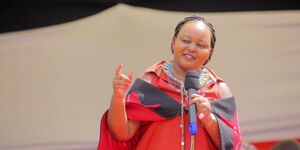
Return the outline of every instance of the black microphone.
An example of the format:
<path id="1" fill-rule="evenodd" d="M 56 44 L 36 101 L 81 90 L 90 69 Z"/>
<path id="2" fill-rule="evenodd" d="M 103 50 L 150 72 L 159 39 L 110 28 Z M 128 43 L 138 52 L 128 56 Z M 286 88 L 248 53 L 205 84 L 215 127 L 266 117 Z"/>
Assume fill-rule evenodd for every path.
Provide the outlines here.
<path id="1" fill-rule="evenodd" d="M 199 88 L 199 73 L 196 71 L 190 70 L 192 71 L 187 71 L 185 75 L 185 79 L 184 84 L 186 91 L 187 89 L 188 95 L 188 99 L 189 103 L 191 101 L 191 97 L 189 97 L 193 94 L 196 94 Z M 197 125 L 196 108 L 196 104 L 191 104 L 193 105 L 189 105 L 189 125 L 190 133 L 191 135 L 195 135 L 197 132 Z"/>

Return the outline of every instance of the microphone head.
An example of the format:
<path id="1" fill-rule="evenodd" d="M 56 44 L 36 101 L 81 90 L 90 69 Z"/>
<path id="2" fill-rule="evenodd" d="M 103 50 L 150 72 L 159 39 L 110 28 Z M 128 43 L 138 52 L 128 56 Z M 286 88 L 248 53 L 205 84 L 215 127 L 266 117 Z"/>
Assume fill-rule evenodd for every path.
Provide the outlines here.
<path id="1" fill-rule="evenodd" d="M 185 75 L 185 79 L 184 84 L 186 90 L 191 88 L 194 89 L 198 90 L 199 88 L 199 73 L 197 71 L 191 70 L 189 71 L 187 71 Z"/>

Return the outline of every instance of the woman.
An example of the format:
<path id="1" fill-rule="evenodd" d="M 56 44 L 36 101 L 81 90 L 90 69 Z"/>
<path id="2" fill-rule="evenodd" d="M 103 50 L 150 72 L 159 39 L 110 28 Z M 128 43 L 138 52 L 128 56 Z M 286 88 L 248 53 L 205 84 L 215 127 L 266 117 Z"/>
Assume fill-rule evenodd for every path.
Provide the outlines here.
<path id="1" fill-rule="evenodd" d="M 173 57 L 173 61 L 161 61 L 149 67 L 145 72 L 141 78 L 136 80 L 130 89 L 133 77 L 131 72 L 128 76 L 121 73 L 124 66 L 118 65 L 113 82 L 113 93 L 109 110 L 104 114 L 101 124 L 101 134 L 98 149 L 114 149 L 161 150 L 172 150 L 205 149 L 209 150 L 214 149 L 240 149 L 241 140 L 234 100 L 227 84 L 208 68 L 205 66 L 210 60 L 214 50 L 215 40 L 215 31 L 212 25 L 199 16 L 192 16 L 186 18 L 177 25 L 171 45 Z M 197 94 L 193 94 L 190 102 L 187 101 L 186 94 L 183 83 L 185 79 L 185 73 L 190 70 L 198 71 L 200 75 L 199 83 L 200 87 Z M 190 135 L 188 127 L 188 113 L 186 107 L 191 104 L 196 104 L 198 123 L 198 133 L 194 136 Z"/>

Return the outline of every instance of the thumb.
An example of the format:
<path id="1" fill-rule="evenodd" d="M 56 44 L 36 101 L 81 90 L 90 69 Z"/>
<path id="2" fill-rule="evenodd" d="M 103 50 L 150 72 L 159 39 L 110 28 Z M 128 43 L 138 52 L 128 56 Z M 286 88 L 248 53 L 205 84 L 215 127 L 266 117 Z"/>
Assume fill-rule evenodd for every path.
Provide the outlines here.
<path id="1" fill-rule="evenodd" d="M 133 78 L 133 73 L 131 71 L 128 75 L 128 77 L 130 80 L 131 82 Z"/>

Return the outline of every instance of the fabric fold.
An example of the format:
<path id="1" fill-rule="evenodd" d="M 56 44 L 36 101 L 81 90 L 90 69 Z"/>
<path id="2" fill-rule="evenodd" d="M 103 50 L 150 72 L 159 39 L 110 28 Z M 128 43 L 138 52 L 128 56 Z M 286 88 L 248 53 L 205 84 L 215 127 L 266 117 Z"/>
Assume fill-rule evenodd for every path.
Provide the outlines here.
<path id="1" fill-rule="evenodd" d="M 142 122 L 140 127 L 135 134 L 130 140 L 124 141 L 119 141 L 114 139 L 108 128 L 107 123 L 107 112 L 103 115 L 101 123 L 99 144 L 98 146 L 98 150 L 103 150 L 107 149 L 114 150 L 135 150 L 139 145 L 140 141 L 143 137 L 151 124 L 158 121 L 160 122 L 166 120 L 166 121 L 176 117 L 180 117 L 180 108 L 181 106 L 178 102 L 163 91 L 156 87 L 141 79 L 136 79 L 133 84 L 128 93 L 125 99 L 125 103 L 126 111 L 128 118 L 134 120 L 138 120 Z M 218 124 L 219 125 L 221 141 L 223 150 L 235 149 L 239 149 L 240 137 L 239 127 L 237 119 L 236 109 L 234 97 L 223 99 L 217 99 L 210 101 L 213 113 L 216 115 Z M 180 128 L 176 125 L 174 125 L 169 128 Z M 150 129 L 156 132 L 153 125 Z"/>
<path id="2" fill-rule="evenodd" d="M 240 149 L 241 138 L 240 135 L 238 120 L 237 119 L 236 106 L 234 97 L 230 97 L 228 98 L 211 101 L 211 105 L 213 113 L 216 115 L 218 124 L 220 130 L 221 146 L 223 150 L 231 149 L 230 150 Z"/>

